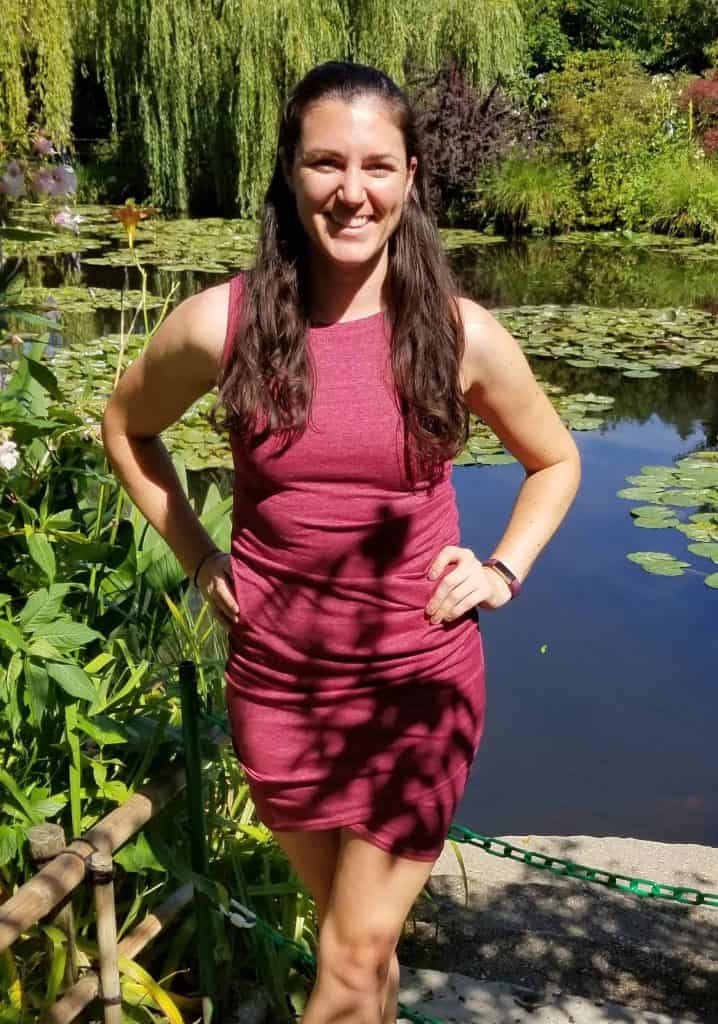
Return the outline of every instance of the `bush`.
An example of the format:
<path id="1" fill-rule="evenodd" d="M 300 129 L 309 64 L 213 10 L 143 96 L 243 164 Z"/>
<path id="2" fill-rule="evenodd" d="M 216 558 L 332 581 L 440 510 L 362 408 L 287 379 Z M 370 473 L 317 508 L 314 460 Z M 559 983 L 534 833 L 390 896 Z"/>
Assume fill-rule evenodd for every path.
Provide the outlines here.
<path id="1" fill-rule="evenodd" d="M 563 71 L 549 73 L 540 87 L 549 112 L 546 142 L 555 157 L 569 162 L 574 169 L 576 185 L 581 192 L 586 223 L 595 226 L 635 226 L 640 220 L 643 203 L 644 167 L 688 135 L 685 122 L 678 114 L 676 82 L 664 77 L 652 78 L 641 70 L 634 55 L 628 52 L 587 51 L 571 54 Z"/>
<path id="2" fill-rule="evenodd" d="M 654 230 L 671 234 L 700 237 L 705 240 L 718 240 L 718 168 L 699 152 L 677 147 L 672 151 L 668 151 L 647 166 L 644 171 L 644 185 L 645 203 L 643 214 L 649 226 Z"/>
<path id="3" fill-rule="evenodd" d="M 508 150 L 516 136 L 530 137 L 531 131 L 527 115 L 515 109 L 507 96 L 496 86 L 482 96 L 471 87 L 455 63 L 449 63 L 434 74 L 414 72 L 410 87 L 424 139 L 427 165 L 432 169 L 430 187 L 434 206 L 442 223 L 449 226 L 470 221 L 472 216 L 473 185 L 482 167 Z"/>
<path id="4" fill-rule="evenodd" d="M 477 207 L 502 232 L 538 231 L 545 232 L 570 228 L 580 220 L 582 213 L 575 187 L 572 168 L 565 162 L 559 161 L 538 151 L 528 156 L 514 155 L 493 167 L 479 183 Z"/>

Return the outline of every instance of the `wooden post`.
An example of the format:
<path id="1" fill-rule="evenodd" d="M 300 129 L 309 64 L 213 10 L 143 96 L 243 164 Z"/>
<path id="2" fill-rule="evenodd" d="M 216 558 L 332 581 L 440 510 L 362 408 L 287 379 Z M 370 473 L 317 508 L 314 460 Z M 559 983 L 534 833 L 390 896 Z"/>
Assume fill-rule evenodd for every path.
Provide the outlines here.
<path id="1" fill-rule="evenodd" d="M 156 936 L 190 903 L 193 895 L 192 885 L 188 883 L 175 892 L 120 941 L 118 948 L 119 955 L 134 959 L 147 945 Z M 61 998 L 39 1018 L 39 1024 L 70 1024 L 97 996 L 100 988 L 98 975 L 93 971 L 84 974 L 71 990 L 64 992 Z"/>
<path id="2" fill-rule="evenodd" d="M 184 769 L 179 767 L 163 780 L 143 787 L 89 830 L 84 836 L 73 840 L 69 847 L 47 864 L 0 906 L 0 953 L 10 946 L 22 933 L 51 911 L 76 887 L 84 880 L 86 860 L 94 849 L 116 850 L 140 830 L 150 819 L 183 789 L 186 783 Z M 208 739 L 219 748 L 228 743 L 230 739 L 218 728 L 210 732 Z"/>
<path id="3" fill-rule="evenodd" d="M 118 961 L 116 918 L 114 895 L 114 867 L 111 853 L 97 851 L 91 855 L 88 861 L 88 873 L 94 892 L 99 958 L 99 971 L 105 1024 L 121 1024 L 121 998 Z"/>
<path id="4" fill-rule="evenodd" d="M 62 826 L 54 824 L 42 824 L 30 829 L 28 835 L 31 860 L 39 868 L 66 849 L 65 835 Z M 66 937 L 67 942 L 64 975 L 64 988 L 69 988 L 76 982 L 78 974 L 77 951 L 75 936 L 73 908 L 70 893 L 50 920 Z"/>

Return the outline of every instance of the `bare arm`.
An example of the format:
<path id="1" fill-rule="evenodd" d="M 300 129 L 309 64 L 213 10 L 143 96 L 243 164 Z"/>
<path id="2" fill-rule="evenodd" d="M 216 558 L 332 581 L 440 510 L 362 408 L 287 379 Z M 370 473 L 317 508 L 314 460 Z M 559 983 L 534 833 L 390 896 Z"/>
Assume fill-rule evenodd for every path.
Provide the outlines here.
<path id="1" fill-rule="evenodd" d="M 506 529 L 493 554 L 508 565 L 522 581 L 537 557 L 558 528 L 574 500 L 581 478 L 580 455 L 573 439 L 537 381 L 519 344 L 487 310 L 470 300 L 460 299 L 467 342 L 468 389 L 465 396 L 470 409 L 488 424 L 504 445 L 524 466 L 526 475 L 518 494 Z"/>
<path id="2" fill-rule="evenodd" d="M 192 509 L 159 434 L 180 418 L 183 412 L 215 385 L 219 371 L 226 327 L 229 287 L 226 283 L 203 291 L 187 299 L 174 309 L 160 327 L 142 354 L 124 372 L 106 406 L 101 424 L 103 444 L 112 467 L 131 500 L 167 542 L 188 575 L 192 576 L 200 559 L 214 544 Z"/>

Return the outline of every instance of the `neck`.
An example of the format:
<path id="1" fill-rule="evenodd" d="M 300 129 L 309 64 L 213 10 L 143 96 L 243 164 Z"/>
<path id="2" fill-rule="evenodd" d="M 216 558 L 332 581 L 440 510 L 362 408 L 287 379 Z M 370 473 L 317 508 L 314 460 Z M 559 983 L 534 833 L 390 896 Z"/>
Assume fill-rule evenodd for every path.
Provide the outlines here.
<path id="1" fill-rule="evenodd" d="M 331 323 L 344 319 L 356 319 L 374 314 L 385 307 L 385 285 L 388 267 L 388 249 L 385 245 L 376 258 L 364 264 L 344 266 L 313 251 L 310 253 L 308 277 L 310 318 L 314 323 Z"/>

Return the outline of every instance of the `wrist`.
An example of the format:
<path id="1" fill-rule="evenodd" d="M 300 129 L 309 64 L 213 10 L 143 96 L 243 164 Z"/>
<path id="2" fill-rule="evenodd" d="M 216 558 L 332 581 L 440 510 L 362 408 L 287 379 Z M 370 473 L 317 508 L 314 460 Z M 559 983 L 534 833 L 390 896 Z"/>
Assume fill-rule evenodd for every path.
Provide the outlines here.
<path id="1" fill-rule="evenodd" d="M 222 553 L 220 549 L 215 546 L 208 549 L 200 559 L 198 562 L 193 575 L 193 585 L 198 588 L 198 579 L 200 571 L 203 565 L 217 555 Z"/>
<path id="2" fill-rule="evenodd" d="M 509 567 L 502 561 L 493 557 L 481 562 L 483 566 L 492 569 L 496 575 L 500 576 L 508 588 L 513 599 L 519 595 L 522 587 L 521 582 Z"/>

